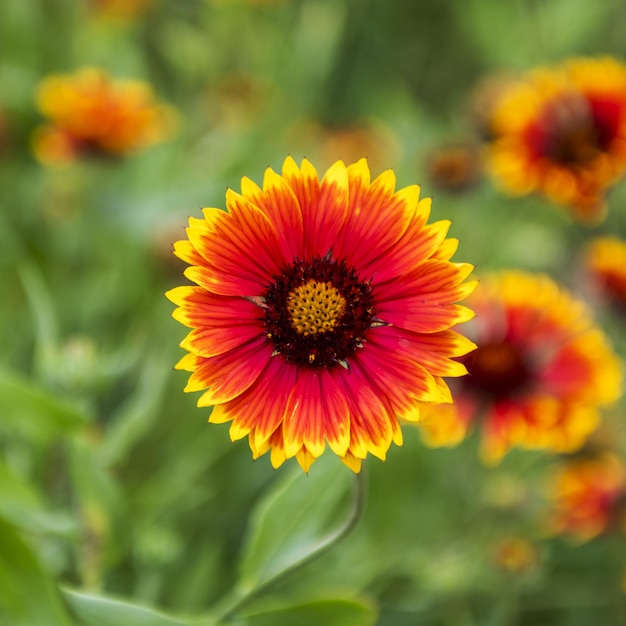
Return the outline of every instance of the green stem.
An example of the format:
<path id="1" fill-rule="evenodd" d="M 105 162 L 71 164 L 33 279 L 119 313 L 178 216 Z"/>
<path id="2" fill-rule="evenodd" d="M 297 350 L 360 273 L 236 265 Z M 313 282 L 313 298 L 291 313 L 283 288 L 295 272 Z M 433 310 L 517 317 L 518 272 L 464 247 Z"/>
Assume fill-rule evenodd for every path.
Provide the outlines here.
<path id="1" fill-rule="evenodd" d="M 365 467 L 356 476 L 356 484 L 352 511 L 345 524 L 330 536 L 313 551 L 267 580 L 257 587 L 243 593 L 236 591 L 224 598 L 209 621 L 205 626 L 216 626 L 227 623 L 239 611 L 253 600 L 265 593 L 290 576 L 324 554 L 351 534 L 357 526 L 364 512 L 367 498 L 367 479 Z"/>

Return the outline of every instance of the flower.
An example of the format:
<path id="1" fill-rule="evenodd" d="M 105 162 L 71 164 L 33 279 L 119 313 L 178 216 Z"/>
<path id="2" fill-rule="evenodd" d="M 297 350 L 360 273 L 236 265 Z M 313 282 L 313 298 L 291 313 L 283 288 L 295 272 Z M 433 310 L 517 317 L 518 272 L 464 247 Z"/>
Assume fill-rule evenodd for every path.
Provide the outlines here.
<path id="1" fill-rule="evenodd" d="M 621 366 L 603 333 L 595 327 L 585 306 L 547 276 L 515 271 L 506 271 L 482 281 L 469 303 L 477 316 L 467 334 L 479 347 L 461 359 L 469 372 L 452 387 L 455 406 L 431 407 L 424 418 L 422 426 L 427 443 L 434 446 L 453 445 L 476 424 L 480 424 L 482 433 L 481 454 L 486 463 L 497 463 L 512 446 L 561 452 L 579 448 L 599 423 L 601 408 L 619 398 L 621 381 Z"/>
<path id="2" fill-rule="evenodd" d="M 474 186 L 480 179 L 482 172 L 482 166 L 478 150 L 470 144 L 460 144 L 442 145 L 432 150 L 426 159 L 426 166 L 430 180 L 437 188 L 452 192 L 462 192 Z"/>
<path id="3" fill-rule="evenodd" d="M 419 186 L 412 186 L 396 191 L 393 171 L 386 171 L 372 182 L 365 158 L 347 167 L 339 160 L 320 178 L 311 163 L 304 159 L 300 168 L 290 156 L 284 162 L 281 175 L 267 168 L 262 189 L 249 179 L 243 177 L 241 195 L 230 189 L 226 195 L 227 212 L 214 208 L 204 209 L 204 219 L 190 218 L 186 239 L 175 244 L 175 254 L 191 265 L 184 273 L 196 285 L 177 287 L 166 294 L 178 307 L 172 316 L 192 330 L 180 345 L 188 351 L 176 367 L 192 372 L 185 391 L 208 390 L 197 400 L 200 407 L 213 406 L 209 422 L 229 422 L 232 441 L 247 437 L 255 459 L 271 449 L 271 463 L 275 468 L 294 456 L 305 471 L 327 446 L 357 473 L 368 452 L 384 460 L 391 443 L 402 444 L 400 420 L 416 421 L 421 403 L 452 401 L 443 377 L 463 375 L 465 367 L 454 360 L 475 346 L 451 328 L 473 317 L 470 309 L 456 303 L 474 289 L 474 282 L 464 282 L 473 266 L 450 262 L 458 241 L 446 238 L 449 222 L 441 221 L 427 225 L 431 200 L 419 198 Z"/>
<path id="4" fill-rule="evenodd" d="M 33 139 L 35 156 L 46 165 L 64 165 L 81 156 L 94 155 L 121 157 L 164 140 L 173 130 L 176 115 L 170 107 L 155 102 L 151 87 L 142 81 L 130 80 L 115 80 L 102 70 L 94 68 L 84 68 L 72 75 L 53 75 L 43 80 L 38 89 L 38 105 L 43 114 L 51 122 L 37 129 Z"/>
<path id="5" fill-rule="evenodd" d="M 555 534 L 566 533 L 578 541 L 583 542 L 624 523 L 623 499 L 626 494 L 626 471 L 622 461 L 614 454 L 606 453 L 593 458 L 577 458 L 569 461 L 558 467 L 551 478 L 548 489 L 551 509 L 549 517 L 550 531 Z"/>
<path id="6" fill-rule="evenodd" d="M 499 539 L 492 547 L 492 551 L 491 556 L 493 564 L 500 570 L 509 574 L 518 575 L 523 574 L 528 572 L 538 565 L 540 559 L 539 551 L 535 545 L 527 539 L 519 536 L 509 536 Z"/>
<path id="7" fill-rule="evenodd" d="M 626 66 L 614 58 L 575 58 L 557 67 L 537 69 L 503 93 L 494 109 L 492 125 L 495 137 L 488 150 L 489 169 L 498 183 L 511 193 L 521 195 L 536 191 L 544 193 L 551 201 L 569 207 L 575 216 L 584 221 L 599 221 L 605 214 L 604 192 L 626 173 Z"/>
<path id="8" fill-rule="evenodd" d="M 599 295 L 618 307 L 622 310 L 626 307 L 626 242 L 614 236 L 606 236 L 593 239 L 587 246 L 584 259 L 584 266 L 589 275 L 593 286 Z"/>

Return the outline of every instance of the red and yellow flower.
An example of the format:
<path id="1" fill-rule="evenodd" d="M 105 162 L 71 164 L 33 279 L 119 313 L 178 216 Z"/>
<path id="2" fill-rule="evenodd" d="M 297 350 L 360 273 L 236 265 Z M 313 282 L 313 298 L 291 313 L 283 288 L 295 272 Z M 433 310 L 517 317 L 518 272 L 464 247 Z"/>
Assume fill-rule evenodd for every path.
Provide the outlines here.
<path id="1" fill-rule="evenodd" d="M 152 88 L 144 82 L 135 80 L 115 80 L 102 70 L 94 68 L 84 68 L 72 75 L 53 75 L 43 80 L 38 89 L 38 105 L 43 115 L 49 120 L 48 124 L 37 129 L 33 140 L 35 154 L 39 160 L 48 165 L 58 166 L 67 164 L 82 156 L 93 155 L 121 157 L 164 140 L 171 134 L 175 125 L 175 114 L 171 107 L 155 102 Z"/>
<path id="2" fill-rule="evenodd" d="M 484 280 L 468 302 L 477 314 L 468 331 L 468 336 L 478 344 L 478 348 L 461 359 L 469 372 L 452 387 L 454 406 L 432 407 L 423 418 L 422 426 L 426 441 L 433 446 L 453 445 L 459 442 L 472 427 L 479 423 L 482 432 L 481 455 L 486 462 L 496 463 L 513 446 L 562 452 L 579 448 L 599 424 L 601 407 L 618 399 L 621 388 L 621 366 L 603 333 L 595 326 L 584 304 L 574 298 L 547 276 L 514 271 L 507 271 Z"/>
<path id="3" fill-rule="evenodd" d="M 624 526 L 625 521 L 623 505 L 626 494 L 626 470 L 621 460 L 615 455 L 607 453 L 596 457 L 574 459 L 564 464 L 557 469 L 551 479 L 549 486 L 549 497 L 551 508 L 549 523 L 550 531 L 556 534 L 564 533 L 570 535 L 577 540 L 583 542 L 607 531 Z"/>
<path id="4" fill-rule="evenodd" d="M 603 298 L 622 309 L 626 308 L 626 241 L 613 236 L 596 237 L 588 244 L 584 258 L 584 266 L 589 276 L 592 288 Z"/>
<path id="5" fill-rule="evenodd" d="M 371 182 L 369 167 L 364 159 L 347 167 L 339 160 L 321 178 L 306 159 L 299 167 L 291 157 L 285 159 L 281 175 L 267 168 L 262 188 L 243 177 L 241 194 L 228 190 L 225 210 L 205 208 L 203 219 L 190 218 L 187 239 L 175 243 L 175 254 L 190 265 L 184 273 L 195 285 L 175 288 L 166 294 L 178 307 L 172 315 L 192 330 L 180 345 L 188 351 L 176 367 L 192 372 L 185 391 L 205 391 L 198 401 L 200 407 L 213 407 L 209 422 L 229 422 L 232 441 L 247 437 L 255 459 L 270 450 L 274 468 L 294 456 L 305 471 L 327 446 L 356 472 L 369 452 L 383 460 L 392 442 L 402 444 L 400 420 L 417 421 L 421 404 L 452 401 L 443 377 L 464 375 L 466 367 L 454 360 L 475 346 L 451 328 L 473 317 L 471 310 L 457 303 L 473 290 L 474 282 L 464 282 L 473 267 L 450 261 L 458 242 L 446 238 L 449 221 L 427 224 L 431 200 L 420 200 L 417 185 L 395 191 L 395 175 L 388 170 Z"/>
<path id="6" fill-rule="evenodd" d="M 493 110 L 491 126 L 495 137 L 488 150 L 489 169 L 498 183 L 510 193 L 522 195 L 537 191 L 545 194 L 551 201 L 569 207 L 577 218 L 586 221 L 597 221 L 605 215 L 604 193 L 626 172 L 626 65 L 615 59 L 607 58 L 574 59 L 557 67 L 536 69 L 524 79 L 506 89 Z"/>

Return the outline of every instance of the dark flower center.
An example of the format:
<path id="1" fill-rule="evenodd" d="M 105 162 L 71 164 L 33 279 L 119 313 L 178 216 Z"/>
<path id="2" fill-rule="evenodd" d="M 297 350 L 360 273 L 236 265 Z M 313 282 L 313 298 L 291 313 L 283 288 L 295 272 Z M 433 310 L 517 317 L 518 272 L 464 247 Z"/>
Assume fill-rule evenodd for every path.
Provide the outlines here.
<path id="1" fill-rule="evenodd" d="M 265 315 L 263 320 L 267 338 L 274 344 L 275 352 L 281 354 L 288 362 L 313 367 L 330 367 L 337 364 L 347 365 L 346 361 L 358 348 L 362 347 L 368 330 L 374 323 L 375 307 L 370 282 L 360 280 L 355 270 L 343 261 L 339 262 L 327 257 L 306 261 L 297 259 L 274 278 L 262 296 Z"/>
<path id="2" fill-rule="evenodd" d="M 537 124 L 532 127 L 530 139 L 538 155 L 566 166 L 584 166 L 594 159 L 601 153 L 607 151 L 614 134 L 614 130 L 611 116 L 604 115 L 601 107 L 594 107 L 592 102 L 578 95 L 572 94 L 554 100 L 544 110 Z"/>
<path id="3" fill-rule="evenodd" d="M 525 388 L 531 380 L 531 373 L 521 352 L 517 347 L 507 342 L 503 341 L 483 344 L 465 357 L 464 362 L 469 373 L 463 380 L 463 384 L 474 390 L 499 398 L 511 396 Z"/>
<path id="4" fill-rule="evenodd" d="M 623 310 L 626 310 L 626 280 L 623 276 L 616 273 L 607 273 L 603 275 L 600 275 L 599 279 L 606 295 L 615 305 Z"/>

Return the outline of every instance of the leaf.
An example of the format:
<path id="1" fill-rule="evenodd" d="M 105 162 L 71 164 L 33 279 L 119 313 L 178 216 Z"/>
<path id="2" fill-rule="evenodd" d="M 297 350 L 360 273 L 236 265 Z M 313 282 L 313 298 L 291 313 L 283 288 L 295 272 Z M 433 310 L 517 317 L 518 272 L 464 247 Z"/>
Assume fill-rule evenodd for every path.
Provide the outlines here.
<path id="1" fill-rule="evenodd" d="M 58 342 L 58 326 L 53 299 L 41 271 L 32 263 L 23 263 L 18 268 L 18 272 L 29 303 L 36 333 L 35 361 L 38 368 L 44 368 L 46 363 L 51 361 L 52 355 L 56 352 L 55 348 Z"/>
<path id="2" fill-rule="evenodd" d="M 132 447 L 152 426 L 154 421 L 159 415 L 158 409 L 163 403 L 163 397 L 167 387 L 166 382 L 172 368 L 164 367 L 165 360 L 160 352 L 155 352 L 148 357 L 142 371 L 137 391 L 113 419 L 106 440 L 103 444 L 102 454 L 108 466 L 119 463 Z"/>
<path id="3" fill-rule="evenodd" d="M 14 373 L 4 370 L 0 370 L 0 412 L 3 426 L 17 431 L 34 440 L 45 440 L 77 428 L 87 423 L 88 417 L 80 408 L 42 388 L 30 381 Z"/>
<path id="4" fill-rule="evenodd" d="M 63 513 L 52 514 L 47 511 L 40 493 L 36 490 L 34 486 L 12 472 L 4 463 L 0 462 L 0 516 L 16 526 L 37 533 L 44 533 L 48 532 L 66 534 L 74 530 L 76 526 L 75 522 L 67 515 Z"/>
<path id="5" fill-rule="evenodd" d="M 252 514 L 240 570 L 240 588 L 244 593 L 255 588 L 293 566 L 314 551 L 329 543 L 346 524 L 350 516 L 346 509 L 352 504 L 351 487 L 355 477 L 334 458 L 323 457 L 315 463 L 308 475 L 298 470 L 271 487 L 255 508 Z"/>
<path id="6" fill-rule="evenodd" d="M 373 626 L 377 619 L 377 612 L 369 603 L 348 599 L 330 599 L 319 601 L 309 602 L 273 610 L 268 610 L 244 616 L 246 626 L 315 626 L 322 624 L 326 626 Z"/>
<path id="7" fill-rule="evenodd" d="M 15 529 L 4 520 L 0 518 L 0 623 L 15 626 L 70 626 L 72 623 L 62 603 L 54 583 L 44 571 L 30 548 Z"/>
<path id="8" fill-rule="evenodd" d="M 166 615 L 151 608 L 120 601 L 100 596 L 96 596 L 66 589 L 62 592 L 73 613 L 87 626 L 188 626 L 188 622 Z"/>
<path id="9" fill-rule="evenodd" d="M 109 557 L 121 549 L 120 543 L 113 540 L 116 528 L 121 525 L 123 506 L 120 483 L 115 482 L 99 458 L 96 447 L 86 439 L 74 438 L 70 443 L 70 474 L 78 506 L 80 507 L 84 521 L 88 526 L 90 534 L 107 548 Z"/>

